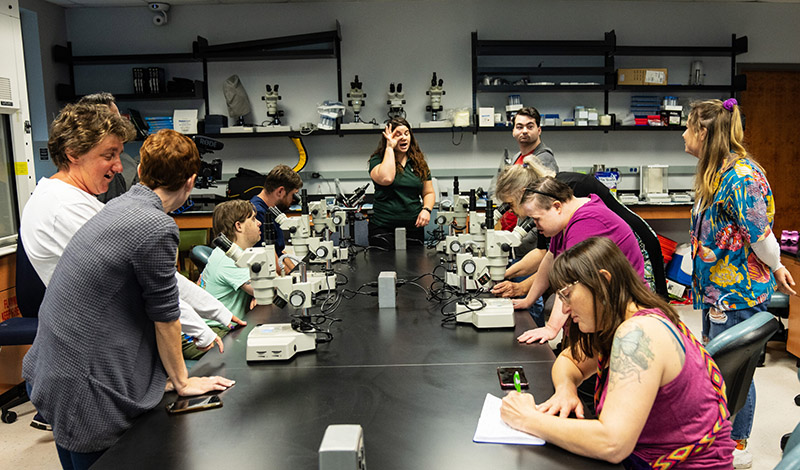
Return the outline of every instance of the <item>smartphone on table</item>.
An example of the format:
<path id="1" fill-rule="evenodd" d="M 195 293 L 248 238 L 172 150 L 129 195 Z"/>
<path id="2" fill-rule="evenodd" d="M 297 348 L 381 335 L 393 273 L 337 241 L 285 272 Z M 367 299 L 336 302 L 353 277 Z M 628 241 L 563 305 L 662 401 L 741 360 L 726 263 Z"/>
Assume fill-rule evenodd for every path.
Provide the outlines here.
<path id="1" fill-rule="evenodd" d="M 523 389 L 529 389 L 529 384 L 525 375 L 523 367 L 519 366 L 515 366 L 511 367 L 498 367 L 497 372 L 500 383 L 501 389 L 515 389 L 514 380 L 514 376 L 517 371 L 519 373 L 520 381 L 520 387 Z"/>
<path id="2" fill-rule="evenodd" d="M 173 402 L 166 405 L 167 412 L 170 414 L 176 414 L 202 410 L 221 407 L 222 405 L 222 401 L 218 395 L 212 395 L 208 396 L 180 398 Z"/>

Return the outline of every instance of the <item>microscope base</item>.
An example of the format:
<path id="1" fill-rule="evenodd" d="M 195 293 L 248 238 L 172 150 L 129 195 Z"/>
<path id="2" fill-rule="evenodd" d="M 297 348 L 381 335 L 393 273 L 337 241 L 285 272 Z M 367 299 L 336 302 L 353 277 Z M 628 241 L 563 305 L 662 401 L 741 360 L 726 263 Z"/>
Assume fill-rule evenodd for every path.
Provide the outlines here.
<path id="1" fill-rule="evenodd" d="M 480 310 L 470 311 L 463 304 L 457 304 L 456 309 L 457 316 L 455 320 L 459 323 L 471 323 L 477 328 L 513 328 L 515 325 L 513 303 L 511 299 L 503 298 L 490 298 L 486 299 L 482 299 L 487 305 Z M 469 307 L 476 308 L 480 308 L 480 302 L 473 300 Z"/>
<path id="2" fill-rule="evenodd" d="M 247 342 L 246 361 L 289 360 L 297 353 L 316 349 L 316 333 L 302 333 L 294 330 L 288 322 L 279 324 L 267 324 L 257 325 L 248 335 Z"/>
<path id="3" fill-rule="evenodd" d="M 354 122 L 350 123 L 341 123 L 341 130 L 360 130 L 367 129 L 371 130 L 380 129 L 380 127 L 370 123 L 362 122 Z"/>
<path id="4" fill-rule="evenodd" d="M 444 120 L 440 121 L 430 121 L 420 122 L 418 128 L 449 128 L 453 127 L 453 123 L 448 120 Z"/>
<path id="5" fill-rule="evenodd" d="M 292 131 L 291 127 L 287 125 L 271 125 L 269 126 L 256 126 L 253 130 L 257 133 L 282 132 L 288 132 Z"/>

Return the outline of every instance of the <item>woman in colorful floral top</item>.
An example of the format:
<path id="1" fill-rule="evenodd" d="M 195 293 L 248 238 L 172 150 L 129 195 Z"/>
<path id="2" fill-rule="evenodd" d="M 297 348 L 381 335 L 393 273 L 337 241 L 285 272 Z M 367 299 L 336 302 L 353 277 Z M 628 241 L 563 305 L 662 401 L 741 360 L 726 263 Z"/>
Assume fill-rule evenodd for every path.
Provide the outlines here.
<path id="1" fill-rule="evenodd" d="M 775 208 L 772 192 L 763 170 L 753 159 L 742 145 L 743 131 L 739 106 L 734 98 L 725 101 L 711 100 L 693 104 L 684 135 L 685 151 L 699 159 L 695 184 L 696 204 L 693 209 L 691 235 L 693 266 L 692 294 L 695 308 L 703 311 L 703 336 L 705 342 L 758 312 L 765 311 L 776 284 L 780 291 L 794 296 L 794 280 L 780 261 L 780 247 L 772 231 Z M 734 419 L 731 437 L 739 442 L 734 453 L 734 468 L 750 468 L 753 458 L 745 449 L 752 425 L 755 402 L 755 389 L 752 383 L 746 404 Z"/>

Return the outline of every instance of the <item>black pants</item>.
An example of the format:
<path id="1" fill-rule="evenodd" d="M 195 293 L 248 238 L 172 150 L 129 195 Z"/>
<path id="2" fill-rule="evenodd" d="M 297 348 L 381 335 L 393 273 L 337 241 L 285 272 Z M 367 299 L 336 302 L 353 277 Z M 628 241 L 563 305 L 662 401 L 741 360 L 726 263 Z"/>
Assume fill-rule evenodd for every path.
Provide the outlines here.
<path id="1" fill-rule="evenodd" d="M 369 236 L 369 246 L 375 246 L 382 247 L 393 251 L 395 247 L 395 227 L 384 227 L 375 225 L 371 220 L 368 225 Z M 424 227 L 416 227 L 412 224 L 405 227 L 406 231 L 407 246 L 414 245 L 421 245 L 424 241 Z"/>

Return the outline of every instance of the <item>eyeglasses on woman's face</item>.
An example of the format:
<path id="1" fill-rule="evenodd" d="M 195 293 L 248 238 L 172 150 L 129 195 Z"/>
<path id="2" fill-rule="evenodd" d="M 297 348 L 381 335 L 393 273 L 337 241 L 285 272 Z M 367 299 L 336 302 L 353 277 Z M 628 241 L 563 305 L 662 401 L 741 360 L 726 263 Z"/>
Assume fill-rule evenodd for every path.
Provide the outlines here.
<path id="1" fill-rule="evenodd" d="M 558 297 L 562 302 L 562 303 L 566 305 L 570 305 L 571 301 L 570 300 L 570 296 L 572 292 L 574 286 L 578 284 L 581 281 L 575 281 L 563 287 L 556 292 Z"/>

